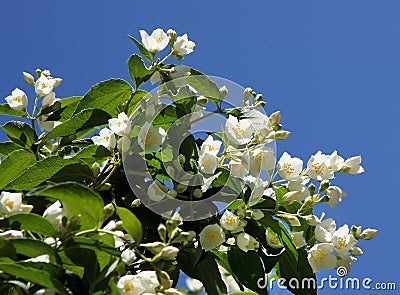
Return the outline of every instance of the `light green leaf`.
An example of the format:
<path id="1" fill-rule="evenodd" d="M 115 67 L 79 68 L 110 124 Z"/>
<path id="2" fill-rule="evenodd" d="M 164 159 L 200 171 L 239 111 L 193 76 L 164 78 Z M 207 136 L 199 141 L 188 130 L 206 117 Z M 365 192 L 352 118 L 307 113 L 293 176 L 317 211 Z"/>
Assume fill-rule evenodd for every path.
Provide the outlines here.
<path id="1" fill-rule="evenodd" d="M 31 213 L 19 213 L 10 216 L 4 220 L 1 221 L 0 224 L 2 224 L 5 222 L 9 222 L 9 226 L 13 225 L 13 228 L 15 228 L 15 224 L 12 223 L 18 223 L 18 228 L 26 230 L 46 236 L 51 236 L 56 237 L 57 233 L 52 223 L 48 220 L 39 215 Z"/>
<path id="2" fill-rule="evenodd" d="M 25 111 L 19 110 L 15 110 L 11 108 L 8 104 L 0 104 L 0 114 L 2 115 L 6 115 L 18 117 L 25 117 L 26 113 Z"/>
<path id="3" fill-rule="evenodd" d="M 12 181 L 7 184 L 6 189 L 21 190 L 30 190 L 43 183 L 49 180 L 56 181 L 62 181 L 66 179 L 86 179 L 91 178 L 90 168 L 83 161 L 74 158 L 68 159 L 64 159 L 58 156 L 51 156 L 35 163 L 27 169 Z"/>
<path id="4" fill-rule="evenodd" d="M 25 171 L 29 167 L 35 163 L 36 161 L 34 154 L 25 150 L 22 149 L 11 152 L 0 164 L 0 190 L 4 188 L 8 183 L 12 181 Z"/>
<path id="5" fill-rule="evenodd" d="M 23 147 L 31 148 L 37 139 L 37 136 L 35 132 L 32 128 L 31 126 L 24 122 L 18 121 L 10 121 L 5 124 L 6 125 L 0 126 L 1 130 L 2 129 L 6 132 L 10 140 L 22 146 Z"/>
<path id="6" fill-rule="evenodd" d="M 13 142 L 0 142 L 0 157 L 4 157 L 3 158 L 7 157 L 10 153 L 19 149 L 21 149 L 21 147 Z"/>
<path id="7" fill-rule="evenodd" d="M 123 226 L 127 233 L 132 236 L 132 237 L 137 245 L 141 242 L 143 233 L 141 232 L 143 231 L 141 223 L 139 220 L 132 212 L 125 208 L 121 207 L 117 207 L 117 211 L 120 218 L 123 223 Z"/>
<path id="8" fill-rule="evenodd" d="M 149 93 L 143 90 L 137 90 L 132 97 L 131 96 L 128 112 L 128 114 L 126 115 L 130 116 L 134 110 L 138 107 L 139 104 L 142 99 L 146 99 L 151 96 L 150 95 Z"/>
<path id="9" fill-rule="evenodd" d="M 104 203 L 102 197 L 94 191 L 87 187 L 75 182 L 65 182 L 54 185 L 47 186 L 30 192 L 28 195 L 42 196 L 57 199 L 61 202 L 66 210 L 68 218 L 79 215 L 81 216 L 81 226 L 80 230 L 90 229 L 95 228 L 101 225 L 103 218 L 103 213 Z"/>
<path id="10" fill-rule="evenodd" d="M 74 113 L 77 114 L 82 111 L 86 109 L 98 109 L 108 113 L 113 117 L 116 117 L 119 113 L 117 108 L 127 101 L 128 101 L 131 95 L 133 90 L 130 84 L 124 80 L 120 79 L 111 79 L 109 80 L 103 81 L 95 85 L 85 94 L 83 98 L 78 105 Z"/>
<path id="11" fill-rule="evenodd" d="M 102 110 L 98 109 L 88 109 L 82 111 L 71 118 L 67 120 L 61 124 L 57 126 L 44 136 L 43 141 L 46 141 L 53 138 L 75 135 L 76 133 L 98 126 L 103 125 L 108 123 L 108 119 L 111 119 L 110 115 L 106 112 Z"/>
<path id="12" fill-rule="evenodd" d="M 50 261 L 53 263 L 57 263 L 56 254 L 55 249 L 51 246 L 39 240 L 29 239 L 31 238 L 19 238 L 17 239 L 11 239 L 9 240 L 11 244 L 15 247 L 17 253 L 28 257 L 33 258 L 46 254 L 49 255 Z"/>
<path id="13" fill-rule="evenodd" d="M 141 54 L 142 54 L 144 58 L 150 62 L 152 62 L 152 57 L 150 52 L 138 41 L 133 37 L 129 35 L 128 36 L 135 44 L 138 48 Z"/>
<path id="14" fill-rule="evenodd" d="M 148 80 L 155 70 L 155 67 L 149 67 L 151 68 L 146 67 L 143 61 L 139 55 L 135 54 L 133 54 L 128 60 L 127 62 L 130 75 L 131 78 L 137 88 L 147 80 Z"/>

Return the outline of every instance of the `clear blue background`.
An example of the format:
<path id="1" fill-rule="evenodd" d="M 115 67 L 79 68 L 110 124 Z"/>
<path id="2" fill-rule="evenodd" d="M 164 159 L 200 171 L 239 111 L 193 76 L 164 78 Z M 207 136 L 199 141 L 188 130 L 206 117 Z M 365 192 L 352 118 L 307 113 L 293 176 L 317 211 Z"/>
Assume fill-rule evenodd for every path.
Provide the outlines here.
<path id="1" fill-rule="evenodd" d="M 0 98 L 6 97 L 16 86 L 29 91 L 21 76 L 22 70 L 33 72 L 37 67 L 51 69 L 55 76 L 64 78 L 64 82 L 57 90 L 58 98 L 84 94 L 92 84 L 113 77 L 128 78 L 125 61 L 136 49 L 133 43 L 126 37 L 128 33 L 138 37 L 138 29 L 173 28 L 180 34 L 187 33 L 197 44 L 195 52 L 186 58 L 183 62 L 206 73 L 230 79 L 264 94 L 267 101 L 267 112 L 281 110 L 285 127 L 293 132 L 289 139 L 278 144 L 278 152 L 288 151 L 306 160 L 319 149 L 330 154 L 335 148 L 345 157 L 361 154 L 366 173 L 353 177 L 346 174 L 334 181 L 349 194 L 334 211 L 324 208 L 329 216 L 334 217 L 340 226 L 344 223 L 375 227 L 381 230 L 373 241 L 359 243 L 365 253 L 352 268 L 351 277 L 370 277 L 376 281 L 386 282 L 395 281 L 400 289 L 399 268 L 399 184 L 398 131 L 399 122 L 400 20 L 400 2 L 395 0 L 309 1 L 204 1 L 2 1 L 0 11 Z M 349 294 L 395 294 L 395 291 L 336 291 Z M 332 290 L 324 289 L 319 294 L 333 294 Z M 331 274 L 323 271 L 319 277 Z M 1 116 L 1 124 L 8 119 Z"/>

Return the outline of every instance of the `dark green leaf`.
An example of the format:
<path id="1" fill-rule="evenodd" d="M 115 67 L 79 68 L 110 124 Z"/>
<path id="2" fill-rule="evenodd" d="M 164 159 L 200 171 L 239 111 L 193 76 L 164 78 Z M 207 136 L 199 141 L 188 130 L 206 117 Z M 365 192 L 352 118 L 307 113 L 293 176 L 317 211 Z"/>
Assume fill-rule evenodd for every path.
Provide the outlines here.
<path id="1" fill-rule="evenodd" d="M 102 110 L 98 109 L 88 109 L 82 111 L 71 118 L 67 120 L 61 124 L 57 126 L 44 136 L 43 140 L 46 141 L 54 138 L 67 136 L 74 135 L 79 132 L 95 127 L 106 124 L 111 117 L 108 113 Z"/>
<path id="2" fill-rule="evenodd" d="M 103 200 L 99 194 L 87 187 L 77 183 L 71 182 L 66 182 L 58 184 L 44 187 L 28 193 L 32 195 L 48 197 L 60 200 L 66 210 L 68 218 L 79 215 L 81 215 L 81 230 L 90 229 L 100 226 L 103 219 L 103 211 L 104 205 Z"/>
<path id="3" fill-rule="evenodd" d="M 35 163 L 27 169 L 16 178 L 12 181 L 7 184 L 6 188 L 16 190 L 30 190 L 43 183 L 49 180 L 58 181 L 64 181 L 66 176 L 76 177 L 77 175 L 80 180 L 82 178 L 80 174 L 81 173 L 89 172 L 84 168 L 88 166 L 82 161 L 78 159 L 70 158 L 72 159 L 64 159 L 58 156 L 51 156 Z M 86 178 L 91 176 L 87 175 Z"/>
<path id="4" fill-rule="evenodd" d="M 34 154 L 25 150 L 20 149 L 12 152 L 0 163 L 0 190 L 4 188 L 8 183 L 12 181 L 20 175 L 29 167 L 35 163 L 36 161 Z"/>
<path id="5" fill-rule="evenodd" d="M 10 240 L 5 239 L 2 237 L 0 237 L 0 258 L 2 259 L 6 258 L 8 259 L 17 260 L 17 253 L 15 248 L 10 242 Z"/>
<path id="6" fill-rule="evenodd" d="M 304 250 L 299 250 L 298 261 L 294 260 L 292 255 L 286 251 L 282 254 L 280 258 L 279 263 L 280 276 L 285 279 L 285 284 L 291 292 L 297 295 L 313 295 L 317 294 L 316 285 L 317 284 L 315 275 L 313 272 L 311 267 L 308 262 L 307 256 L 307 252 Z"/>
<path id="7" fill-rule="evenodd" d="M 13 225 L 13 229 L 14 227 L 13 223 L 18 223 L 18 228 L 22 229 L 47 236 L 51 236 L 56 237 L 57 233 L 52 223 L 48 220 L 39 215 L 31 213 L 19 213 L 10 216 L 4 220 L 0 221 L 0 224 L 9 223 L 9 226 Z"/>
<path id="8" fill-rule="evenodd" d="M 178 255 L 177 260 L 180 268 L 184 273 L 193 278 L 197 279 L 201 281 L 205 287 L 205 291 L 210 295 L 218 295 L 222 293 L 226 295 L 227 291 L 225 284 L 222 279 L 216 262 L 212 254 L 205 254 L 205 257 L 195 264 L 197 257 L 197 253 L 196 249 L 192 248 L 187 248 L 181 250 Z"/>
<path id="9" fill-rule="evenodd" d="M 117 211 L 120 218 L 123 223 L 123 226 L 127 233 L 132 236 L 132 237 L 137 245 L 141 242 L 143 233 L 141 222 L 139 220 L 132 212 L 125 208 L 121 207 L 117 207 Z"/>
<path id="10" fill-rule="evenodd" d="M 34 258 L 45 254 L 49 255 L 50 261 L 53 263 L 57 263 L 56 253 L 54 248 L 44 242 L 41 241 L 28 238 L 19 238 L 17 239 L 10 239 L 10 243 L 15 247 L 17 253 L 32 258 Z"/>
<path id="11" fill-rule="evenodd" d="M 135 44 L 138 48 L 140 52 L 143 56 L 144 58 L 150 62 L 152 62 L 152 57 L 149 51 L 139 42 L 133 37 L 129 35 L 128 36 Z"/>
<path id="12" fill-rule="evenodd" d="M 11 108 L 8 104 L 0 104 L 0 114 L 2 115 L 6 115 L 18 117 L 24 117 L 26 114 L 26 112 L 21 110 L 15 110 Z"/>
<path id="13" fill-rule="evenodd" d="M 147 68 L 144 63 L 140 56 L 136 54 L 133 54 L 128 60 L 127 62 L 130 75 L 130 76 L 136 87 L 137 88 L 146 81 L 147 81 L 154 72 L 155 71 L 155 67 L 153 67 Z"/>
<path id="14" fill-rule="evenodd" d="M 130 84 L 124 80 L 120 79 L 112 79 L 103 81 L 95 85 L 87 92 L 78 105 L 74 113 L 77 114 L 82 111 L 86 109 L 98 109 L 108 113 L 110 115 L 115 117 L 119 114 L 118 107 L 127 101 L 130 97 L 132 93 L 132 88 Z"/>
<path id="15" fill-rule="evenodd" d="M 265 281 L 265 274 L 262 263 L 259 256 L 255 251 L 251 251 L 245 252 L 236 247 L 232 247 L 228 252 L 228 257 L 229 263 L 233 271 L 242 283 L 251 290 L 255 291 L 259 294 L 267 294 L 267 290 L 259 288 L 257 283 L 261 278 L 261 281 Z"/>
<path id="16" fill-rule="evenodd" d="M 37 136 L 34 130 L 33 130 L 31 126 L 24 122 L 18 121 L 9 121 L 4 125 L 0 127 L 2 129 L 6 132 L 8 137 L 12 141 L 23 147 L 31 148 L 37 139 Z"/>

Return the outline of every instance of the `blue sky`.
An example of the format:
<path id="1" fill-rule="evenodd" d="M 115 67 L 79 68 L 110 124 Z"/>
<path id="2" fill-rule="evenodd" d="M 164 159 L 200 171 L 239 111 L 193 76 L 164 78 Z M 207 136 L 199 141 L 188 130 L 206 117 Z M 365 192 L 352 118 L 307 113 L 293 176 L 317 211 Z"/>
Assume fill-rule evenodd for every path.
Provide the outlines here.
<path id="1" fill-rule="evenodd" d="M 280 109 L 285 127 L 293 133 L 289 139 L 278 144 L 278 152 L 288 151 L 306 160 L 319 149 L 328 154 L 336 149 L 344 157 L 362 154 L 366 173 L 359 176 L 342 175 L 334 182 L 347 192 L 348 196 L 334 211 L 324 208 L 340 225 L 344 223 L 375 227 L 381 230 L 374 240 L 360 244 L 366 254 L 353 265 L 351 277 L 370 277 L 376 281 L 400 283 L 398 276 L 398 218 L 400 201 L 397 187 L 399 170 L 398 145 L 399 107 L 400 31 L 399 2 L 395 0 L 309 1 L 193 1 L 43 1 L 3 1 L 0 11 L 0 98 L 6 97 L 16 87 L 27 89 L 21 78 L 22 70 L 33 72 L 37 67 L 51 69 L 55 76 L 64 78 L 64 82 L 57 90 L 58 98 L 84 94 L 94 83 L 113 77 L 129 78 L 125 63 L 126 59 L 136 50 L 133 43 L 126 37 L 128 33 L 138 37 L 138 29 L 173 28 L 180 34 L 187 33 L 197 44 L 195 52 L 185 58 L 184 62 L 206 73 L 227 78 L 264 94 L 267 101 L 267 113 Z M 392 294 L 389 292 L 375 291 L 376 294 Z M 4 123 L 7 118 L 1 117 L 0 124 Z M 319 294 L 331 294 L 330 289 Z M 4 134 L 0 134 L 0 139 L 4 140 Z M 365 291 L 357 294 L 372 293 Z"/>

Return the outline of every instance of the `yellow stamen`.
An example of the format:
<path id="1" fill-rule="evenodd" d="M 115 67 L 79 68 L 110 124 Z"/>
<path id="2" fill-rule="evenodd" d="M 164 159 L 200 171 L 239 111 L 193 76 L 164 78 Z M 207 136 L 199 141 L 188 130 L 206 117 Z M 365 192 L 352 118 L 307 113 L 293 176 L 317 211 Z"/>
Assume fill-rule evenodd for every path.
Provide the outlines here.
<path id="1" fill-rule="evenodd" d="M 132 282 L 130 281 L 125 281 L 124 284 L 124 290 L 125 292 L 129 292 L 134 290 L 134 286 Z"/>
<path id="2" fill-rule="evenodd" d="M 9 210 L 12 210 L 14 207 L 14 202 L 8 198 L 7 198 L 3 201 L 3 205 L 9 208 Z"/>

